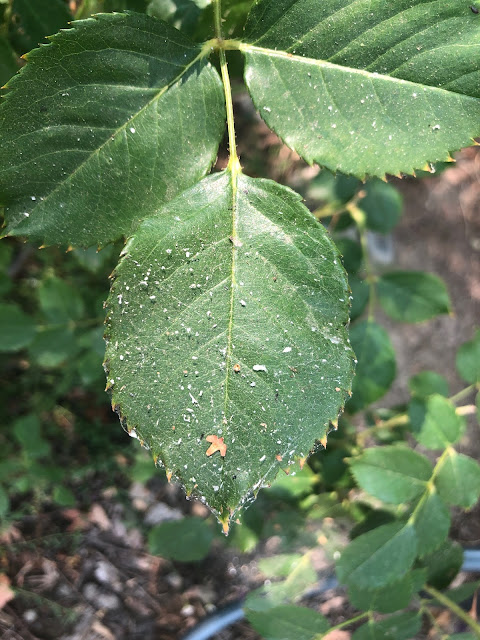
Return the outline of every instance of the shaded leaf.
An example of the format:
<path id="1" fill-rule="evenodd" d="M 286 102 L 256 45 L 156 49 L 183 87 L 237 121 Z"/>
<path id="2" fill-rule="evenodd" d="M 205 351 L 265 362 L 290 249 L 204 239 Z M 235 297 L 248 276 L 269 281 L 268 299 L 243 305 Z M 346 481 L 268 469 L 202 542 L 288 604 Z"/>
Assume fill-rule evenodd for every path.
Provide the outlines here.
<path id="1" fill-rule="evenodd" d="M 34 340 L 29 347 L 29 356 L 39 365 L 47 369 L 55 368 L 65 362 L 67 359 L 72 358 L 79 352 L 79 346 L 75 339 L 74 332 L 69 327 L 54 327 L 39 331 Z"/>
<path id="2" fill-rule="evenodd" d="M 364 189 L 366 196 L 360 200 L 358 206 L 365 214 L 366 227 L 373 231 L 381 233 L 389 233 L 396 225 L 400 219 L 402 213 L 403 203 L 403 199 L 399 191 L 393 186 L 380 180 L 371 180 L 365 185 Z"/>
<path id="3" fill-rule="evenodd" d="M 193 562 L 200 561 L 208 555 L 213 538 L 213 531 L 203 519 L 195 517 L 186 517 L 180 520 L 165 522 L 152 528 L 148 535 L 149 552 L 154 555 L 158 555 L 168 559 L 184 562 Z"/>
<path id="4" fill-rule="evenodd" d="M 439 589 L 443 589 L 447 587 L 455 577 L 461 568 L 463 560 L 463 550 L 459 544 L 447 540 L 437 549 L 434 552 L 423 557 L 421 563 L 427 570 L 427 583 Z"/>
<path id="5" fill-rule="evenodd" d="M 84 306 L 83 301 L 77 289 L 70 286 L 62 279 L 55 277 L 51 277 L 42 282 L 38 292 L 40 306 L 47 320 L 54 324 L 65 324 L 71 321 L 78 320 L 84 315 Z"/>
<path id="6" fill-rule="evenodd" d="M 461 377 L 470 384 L 474 384 L 480 381 L 480 330 L 477 330 L 472 340 L 465 343 L 458 350 L 456 358 L 456 363 L 457 369 Z"/>
<path id="7" fill-rule="evenodd" d="M 350 468 L 359 486 L 370 494 L 387 503 L 399 504 L 410 501 L 425 491 L 427 482 L 430 478 L 433 471 L 432 466 L 428 459 L 404 446 L 387 446 L 379 448 L 371 448 L 366 450 L 359 456 L 350 460 Z"/>
<path id="8" fill-rule="evenodd" d="M 379 325 L 369 320 L 353 325 L 350 331 L 351 343 L 358 360 L 352 391 L 352 397 L 347 406 L 349 411 L 354 412 L 361 409 L 382 397 L 388 390 L 395 377 L 396 371 L 395 353 L 387 332 Z"/>
<path id="9" fill-rule="evenodd" d="M 429 273 L 413 271 L 400 271 L 384 274 L 377 280 L 377 289 L 380 303 L 387 314 L 398 321 L 412 323 L 425 321 L 441 314 L 449 313 L 451 309 L 450 299 L 444 281 Z"/>
<path id="10" fill-rule="evenodd" d="M 50 453 L 50 444 L 42 437 L 40 420 L 35 414 L 28 414 L 17 419 L 13 425 L 13 434 L 18 443 L 21 445 L 23 451 L 33 458 L 44 457 Z"/>
<path id="11" fill-rule="evenodd" d="M 417 536 L 417 556 L 421 557 L 433 551 L 441 545 L 447 538 L 451 522 L 450 513 L 447 507 L 434 488 L 419 500 L 420 501 L 412 516 L 413 525 Z"/>
<path id="12" fill-rule="evenodd" d="M 316 162 L 334 171 L 338 170 L 359 176 L 409 173 L 424 168 L 426 162 L 446 161 L 450 151 L 469 145 L 480 132 L 480 91 L 477 79 L 480 67 L 480 59 L 473 53 L 478 42 L 480 23 L 467 4 L 454 0 L 433 4 L 418 0 L 407 2 L 376 2 L 372 5 L 348 0 L 325 0 L 319 4 L 317 0 L 262 0 L 254 5 L 246 25 L 246 43 L 241 47 L 246 56 L 245 78 L 250 92 L 261 115 L 283 140 L 310 163 Z"/>
<path id="13" fill-rule="evenodd" d="M 415 437 L 421 444 L 430 449 L 443 449 L 448 446 L 457 442 L 463 434 L 466 426 L 465 419 L 456 413 L 455 406 L 446 398 L 437 394 L 428 397 L 424 404 L 418 403 L 418 409 L 413 409 L 409 413 Z"/>
<path id="14" fill-rule="evenodd" d="M 435 482 L 440 495 L 447 503 L 461 506 L 465 508 L 470 508 L 475 505 L 480 495 L 480 466 L 478 462 L 467 456 L 458 453 L 450 447 L 447 457 L 444 459 L 436 476 Z"/>
<path id="15" fill-rule="evenodd" d="M 413 526 L 398 523 L 388 524 L 355 538 L 344 550 L 336 565 L 337 575 L 340 582 L 361 589 L 371 589 L 380 588 L 402 578 L 412 566 L 416 556 L 416 536 Z"/>
<path id="16" fill-rule="evenodd" d="M 269 577 L 287 577 L 299 562 L 302 558 L 302 554 L 280 554 L 270 557 L 261 558 L 258 564 L 260 571 Z"/>
<path id="17" fill-rule="evenodd" d="M 438 394 L 448 398 L 449 394 L 449 390 L 448 381 L 441 375 L 433 371 L 424 371 L 410 378 L 408 385 L 412 395 L 424 399 L 431 395 Z"/>
<path id="18" fill-rule="evenodd" d="M 342 261 L 348 273 L 353 274 L 359 270 L 363 259 L 362 249 L 359 243 L 349 238 L 342 238 L 344 237 L 334 240 L 342 256 Z"/>
<path id="19" fill-rule="evenodd" d="M 264 612 L 251 610 L 247 608 L 245 612 L 247 619 L 257 632 L 260 633 L 265 640 L 291 640 L 293 637 L 296 640 L 314 640 L 319 634 L 324 633 L 329 629 L 330 625 L 328 621 L 325 617 L 313 610 L 292 605 L 285 605 L 272 608 Z"/>
<path id="20" fill-rule="evenodd" d="M 419 613 L 412 611 L 394 615 L 388 618 L 377 621 L 371 620 L 356 630 L 352 636 L 352 640 L 408 640 L 414 637 L 420 631 L 421 625 L 421 617 Z"/>
<path id="21" fill-rule="evenodd" d="M 366 307 L 369 300 L 370 288 L 366 281 L 355 276 L 349 275 L 349 285 L 351 290 L 352 302 L 350 313 L 350 315 L 352 322 L 362 315 Z"/>
<path id="22" fill-rule="evenodd" d="M 10 26 L 9 24 L 10 37 L 16 50 L 22 54 L 38 46 L 45 38 L 68 26 L 69 21 L 72 20 L 72 15 L 69 11 L 66 3 L 62 0 L 12 0 Z"/>
<path id="23" fill-rule="evenodd" d="M 391 613 L 406 608 L 409 604 L 413 595 L 423 586 L 426 575 L 426 570 L 416 570 L 405 575 L 402 579 L 380 589 L 376 590 L 371 590 L 359 589 L 355 587 L 350 587 L 348 591 L 351 604 L 362 611 L 375 611 L 386 614 Z"/>
<path id="24" fill-rule="evenodd" d="M 49 243 L 71 243 L 79 246 L 104 244 L 130 232 L 138 220 L 155 213 L 159 206 L 199 180 L 212 166 L 224 128 L 224 98 L 219 74 L 208 63 L 199 47 L 166 23 L 142 14 L 104 14 L 74 23 L 73 27 L 56 35 L 50 45 L 32 52 L 24 69 L 8 83 L 9 90 L 1 106 L 0 200 L 6 207 L 7 233 L 28 236 Z M 33 106 L 26 112 L 25 103 Z"/>
<path id="25" fill-rule="evenodd" d="M 106 364 L 113 400 L 129 430 L 149 445 L 154 456 L 194 495 L 201 495 L 224 522 L 261 486 L 272 481 L 279 470 L 308 455 L 316 440 L 327 433 L 330 421 L 336 419 L 350 388 L 354 358 L 346 334 L 348 299 L 346 276 L 333 243 L 293 192 L 270 181 L 256 180 L 227 172 L 211 176 L 164 208 L 157 217 L 145 221 L 128 243 L 108 300 Z"/>
<path id="26" fill-rule="evenodd" d="M 32 319 L 28 316 L 16 305 L 12 304 L 0 303 L 0 352 L 14 352 L 27 346 L 33 341 L 36 332 L 35 325 Z"/>
<path id="27" fill-rule="evenodd" d="M 2 86 L 17 72 L 19 67 L 16 55 L 7 39 L 0 35 L 0 86 Z"/>

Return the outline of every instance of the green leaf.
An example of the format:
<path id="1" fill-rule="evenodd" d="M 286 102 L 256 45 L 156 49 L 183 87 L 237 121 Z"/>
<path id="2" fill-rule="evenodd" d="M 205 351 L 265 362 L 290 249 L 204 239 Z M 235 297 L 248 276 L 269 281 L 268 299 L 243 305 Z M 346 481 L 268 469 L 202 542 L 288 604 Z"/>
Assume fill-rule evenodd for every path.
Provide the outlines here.
<path id="1" fill-rule="evenodd" d="M 395 320 L 412 323 L 425 321 L 438 315 L 450 312 L 451 308 L 450 299 L 445 284 L 437 277 L 429 273 L 410 271 L 401 271 L 384 274 L 377 280 L 377 289 L 380 302 L 385 312 Z"/>
<path id="2" fill-rule="evenodd" d="M 456 363 L 457 369 L 461 377 L 470 384 L 475 384 L 480 382 L 480 330 L 477 330 L 472 340 L 465 343 L 458 350 L 456 358 Z"/>
<path id="3" fill-rule="evenodd" d="M 347 280 L 334 244 L 293 191 L 266 180 L 257 180 L 227 172 L 211 176 L 160 211 L 159 215 L 144 222 L 128 243 L 117 271 L 108 302 L 106 366 L 113 400 L 129 430 L 146 443 L 168 472 L 185 485 L 187 492 L 202 496 L 225 524 L 252 493 L 273 480 L 279 470 L 308 455 L 316 440 L 328 433 L 330 420 L 336 420 L 351 386 L 353 359 L 346 331 L 348 300 Z M 214 438 L 223 438 L 227 448 L 207 456 Z"/>
<path id="4" fill-rule="evenodd" d="M 0 352 L 14 352 L 27 346 L 33 341 L 36 332 L 33 320 L 28 316 L 16 305 L 12 304 L 0 303 Z"/>
<path id="5" fill-rule="evenodd" d="M 0 485 L 0 518 L 5 518 L 10 508 L 10 503 L 8 495 L 4 488 Z"/>
<path id="6" fill-rule="evenodd" d="M 433 470 L 431 464 L 428 459 L 406 447 L 393 445 L 377 448 L 371 448 L 364 451 L 362 455 L 350 460 L 351 470 L 359 486 L 373 496 L 387 503 L 398 504 L 410 501 L 425 491 L 427 482 L 431 477 Z"/>
<path id="7" fill-rule="evenodd" d="M 28 414 L 16 420 L 13 425 L 13 435 L 24 451 L 34 458 L 47 456 L 50 452 L 50 444 L 42 437 L 41 430 L 41 425 L 37 416 L 33 414 Z"/>
<path id="8" fill-rule="evenodd" d="M 68 327 L 55 327 L 39 331 L 29 348 L 29 353 L 33 360 L 40 366 L 48 369 L 57 367 L 70 358 L 72 358 L 79 352 L 79 347 L 75 339 L 74 332 Z"/>
<path id="9" fill-rule="evenodd" d="M 380 588 L 402 578 L 412 566 L 416 556 L 416 536 L 413 526 L 398 523 L 384 525 L 358 537 L 350 543 L 342 553 L 336 567 L 338 579 L 342 583 L 361 589 L 373 589 Z"/>
<path id="10" fill-rule="evenodd" d="M 128 233 L 139 220 L 155 213 L 159 206 L 199 180 L 212 166 L 224 128 L 224 99 L 220 77 L 203 56 L 202 49 L 166 23 L 142 14 L 103 14 L 80 22 L 54 36 L 50 45 L 32 52 L 24 69 L 8 83 L 9 89 L 1 107 L 0 202 L 6 206 L 7 234 L 28 236 L 49 243 L 70 243 L 79 246 L 107 243 Z M 32 106 L 25 112 L 25 103 Z"/>
<path id="11" fill-rule="evenodd" d="M 362 186 L 362 182 L 356 178 L 340 173 L 334 174 L 326 169 L 323 169 L 307 186 L 307 190 L 306 197 L 311 200 L 327 202 L 340 208 L 354 197 L 356 193 Z"/>
<path id="12" fill-rule="evenodd" d="M 186 517 L 180 520 L 166 522 L 152 528 L 148 536 L 149 553 L 182 562 L 198 562 L 208 555 L 213 538 L 213 531 L 203 519 L 195 517 Z"/>
<path id="13" fill-rule="evenodd" d="M 359 270 L 361 266 L 363 258 L 362 249 L 359 243 L 349 238 L 342 237 L 334 241 L 342 256 L 342 261 L 348 273 L 353 274 Z"/>
<path id="14" fill-rule="evenodd" d="M 447 537 L 450 527 L 451 520 L 449 511 L 442 499 L 439 496 L 434 488 L 424 496 L 420 500 L 412 516 L 412 519 L 417 538 L 417 556 L 421 557 L 433 551 L 441 545 Z"/>
<path id="15" fill-rule="evenodd" d="M 256 106 L 268 125 L 292 148 L 310 163 L 316 162 L 333 170 L 355 175 L 362 178 L 366 175 L 381 177 L 386 173 L 396 175 L 424 168 L 427 163 L 448 160 L 449 152 L 469 145 L 480 133 L 480 91 L 477 79 L 480 68 L 480 60 L 474 52 L 478 43 L 480 23 L 467 4 L 456 0 L 426 4 L 423 0 L 366 3 L 347 0 L 266 0 L 261 0 L 254 5 L 246 25 L 246 43 L 240 46 L 246 56 L 245 80 Z"/>
<path id="16" fill-rule="evenodd" d="M 428 397 L 424 405 L 425 410 L 417 413 L 410 412 L 410 418 L 415 438 L 424 446 L 431 449 L 443 449 L 452 444 L 456 443 L 462 436 L 466 427 L 466 423 L 464 418 L 456 413 L 455 406 L 446 397 L 436 394 Z"/>
<path id="17" fill-rule="evenodd" d="M 40 306 L 48 321 L 54 324 L 66 324 L 70 321 L 80 320 L 84 313 L 84 306 L 83 301 L 77 289 L 70 286 L 62 279 L 55 277 L 51 277 L 44 281 L 39 288 L 38 294 Z"/>
<path id="18" fill-rule="evenodd" d="M 461 506 L 465 508 L 470 508 L 475 505 L 480 495 L 480 466 L 478 462 L 467 456 L 457 453 L 454 449 L 450 448 L 446 457 L 441 465 L 436 477 L 436 485 L 440 495 L 447 503 Z"/>
<path id="19" fill-rule="evenodd" d="M 381 233 L 389 233 L 396 225 L 400 219 L 402 213 L 403 203 L 403 198 L 397 189 L 391 185 L 380 180 L 371 180 L 365 186 L 366 196 L 358 202 L 358 206 L 365 214 L 367 228 L 373 231 Z"/>
<path id="20" fill-rule="evenodd" d="M 351 289 L 352 303 L 350 314 L 352 322 L 362 315 L 368 302 L 370 293 L 370 288 L 367 282 L 355 276 L 349 275 L 349 285 Z"/>
<path id="21" fill-rule="evenodd" d="M 4 37 L 0 35 L 0 86 L 2 86 L 18 71 L 19 67 L 17 60 L 17 56 L 10 45 L 9 41 Z"/>
<path id="22" fill-rule="evenodd" d="M 448 398 L 449 394 L 449 388 L 448 381 L 441 375 L 433 371 L 424 371 L 410 378 L 408 385 L 412 395 L 422 399 L 424 399 L 431 395 L 438 394 Z"/>
<path id="23" fill-rule="evenodd" d="M 352 392 L 352 398 L 348 404 L 348 411 L 356 412 L 380 398 L 387 392 L 395 377 L 396 371 L 395 353 L 387 332 L 380 325 L 368 320 L 354 325 L 350 331 L 351 343 L 358 361 Z"/>
<path id="24" fill-rule="evenodd" d="M 422 564 L 427 570 L 427 583 L 439 589 L 443 589 L 447 587 L 455 577 L 461 568 L 463 560 L 463 550 L 459 544 L 447 540 L 436 550 L 422 559 Z"/>
<path id="25" fill-rule="evenodd" d="M 255 611 L 247 608 L 245 611 L 247 619 L 257 632 L 260 633 L 265 640 L 291 640 L 293 637 L 296 640 L 315 640 L 319 635 L 328 631 L 330 625 L 328 621 L 325 617 L 313 610 L 302 607 L 291 605 L 282 605 L 284 606 L 274 607 L 265 611 Z"/>
<path id="26" fill-rule="evenodd" d="M 371 620 L 356 630 L 352 636 L 352 640 L 408 640 L 414 637 L 420 631 L 421 625 L 421 617 L 419 613 L 414 611 L 397 614 L 379 621 Z"/>
<path id="27" fill-rule="evenodd" d="M 350 602 L 355 607 L 363 611 L 375 611 L 386 614 L 391 613 L 406 608 L 409 604 L 413 595 L 423 586 L 426 574 L 426 570 L 415 570 L 405 575 L 402 579 L 380 589 L 376 590 L 368 590 L 351 587 L 348 590 Z"/>
<path id="28" fill-rule="evenodd" d="M 72 16 L 68 9 L 67 4 L 62 0 L 12 0 L 10 30 L 10 36 L 15 48 L 21 53 L 29 51 L 40 44 L 44 39 L 63 28 L 66 28 Z"/>
<path id="29" fill-rule="evenodd" d="M 76 500 L 74 495 L 71 490 L 61 485 L 54 486 L 52 497 L 54 502 L 64 507 L 72 507 L 76 505 Z"/>
<path id="30" fill-rule="evenodd" d="M 190 0 L 151 0 L 148 5 L 147 10 L 147 14 L 160 19 L 170 22 L 176 28 L 192 36 L 194 35 L 202 10 L 210 4 L 209 0 L 198 1 Z"/>

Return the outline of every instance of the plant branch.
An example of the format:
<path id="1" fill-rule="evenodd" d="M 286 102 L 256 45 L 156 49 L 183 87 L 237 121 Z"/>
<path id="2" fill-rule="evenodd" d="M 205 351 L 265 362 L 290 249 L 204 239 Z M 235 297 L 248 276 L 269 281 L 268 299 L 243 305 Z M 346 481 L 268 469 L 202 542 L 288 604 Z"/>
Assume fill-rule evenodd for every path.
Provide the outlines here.
<path id="1" fill-rule="evenodd" d="M 439 591 L 435 588 L 429 585 L 425 585 L 424 590 L 448 609 L 464 622 L 472 630 L 476 637 L 480 639 L 480 625 L 454 602 L 444 594 Z"/>
<path id="2" fill-rule="evenodd" d="M 221 24 L 221 0 L 214 0 L 214 13 L 215 33 L 219 50 L 222 79 L 224 87 L 228 134 L 229 142 L 229 167 L 234 175 L 241 171 L 237 153 L 235 133 L 232 94 L 231 86 L 226 57 Z"/>
<path id="3" fill-rule="evenodd" d="M 366 281 L 369 287 L 368 320 L 371 321 L 374 319 L 374 312 L 376 304 L 376 284 L 377 278 L 371 262 L 366 234 L 366 218 L 364 212 L 358 207 L 354 201 L 351 201 L 346 207 L 357 227 L 359 234 L 360 242 L 362 249 L 366 274 Z"/>
<path id="4" fill-rule="evenodd" d="M 358 615 L 328 629 L 328 631 L 318 636 L 319 639 L 323 638 L 329 634 L 333 631 L 340 630 L 365 618 L 370 617 L 370 612 L 365 612 Z"/>

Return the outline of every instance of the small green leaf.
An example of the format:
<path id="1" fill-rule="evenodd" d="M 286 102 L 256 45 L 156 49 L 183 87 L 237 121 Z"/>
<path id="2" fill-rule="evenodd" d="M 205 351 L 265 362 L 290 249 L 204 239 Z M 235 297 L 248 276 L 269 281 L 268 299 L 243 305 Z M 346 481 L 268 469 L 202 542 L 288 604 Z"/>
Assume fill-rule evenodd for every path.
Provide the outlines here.
<path id="1" fill-rule="evenodd" d="M 396 225 L 400 219 L 402 213 L 403 203 L 403 198 L 397 189 L 391 185 L 380 180 L 376 179 L 367 182 L 364 188 L 367 196 L 359 201 L 358 206 L 366 214 L 366 225 L 368 229 L 380 233 L 389 233 Z"/>
<path id="2" fill-rule="evenodd" d="M 427 583 L 439 589 L 443 589 L 447 587 L 455 577 L 460 570 L 463 562 L 463 550 L 459 544 L 447 540 L 437 549 L 434 552 L 423 557 L 421 563 L 427 570 Z"/>
<path id="3" fill-rule="evenodd" d="M 395 445 L 378 448 L 371 448 L 364 451 L 362 455 L 350 460 L 351 470 L 359 486 L 373 496 L 387 503 L 398 504 L 410 501 L 425 491 L 427 482 L 431 477 L 433 469 L 428 459 L 406 447 Z"/>
<path id="4" fill-rule="evenodd" d="M 429 273 L 410 271 L 401 271 L 384 274 L 377 280 L 377 289 L 380 302 L 385 312 L 395 320 L 412 323 L 421 322 L 432 318 L 440 314 L 450 313 L 451 307 L 450 299 L 444 283 L 437 277 Z"/>
<path id="5" fill-rule="evenodd" d="M 442 544 L 448 536 L 451 520 L 449 511 L 442 499 L 439 496 L 434 488 L 427 495 L 422 497 L 414 512 L 412 519 L 417 538 L 417 553 L 418 557 L 422 557 L 427 554 L 432 552 Z"/>
<path id="6" fill-rule="evenodd" d="M 52 497 L 54 502 L 63 507 L 72 507 L 76 505 L 76 499 L 74 495 L 71 490 L 61 485 L 57 485 L 54 489 Z"/>
<path id="7" fill-rule="evenodd" d="M 369 320 L 353 325 L 350 331 L 350 336 L 352 347 L 357 357 L 358 362 L 352 390 L 352 398 L 348 403 L 347 407 L 349 411 L 356 412 L 380 398 L 387 392 L 395 377 L 396 371 L 395 353 L 387 332 L 379 325 Z"/>
<path id="8" fill-rule="evenodd" d="M 406 575 L 400 580 L 396 581 L 389 585 L 377 590 L 371 590 L 359 589 L 355 587 L 349 587 L 348 591 L 351 604 L 355 607 L 363 611 L 375 611 L 385 614 L 391 613 L 406 608 L 409 604 L 413 595 L 423 586 L 426 574 L 426 570 L 414 570 Z"/>
<path id="9" fill-rule="evenodd" d="M 274 607 L 264 612 L 251 610 L 247 608 L 245 612 L 248 620 L 257 632 L 260 633 L 265 640 L 293 640 L 314 640 L 321 634 L 325 633 L 329 629 L 330 625 L 328 621 L 325 617 L 313 610 L 292 605 L 282 605 L 284 606 Z"/>
<path id="10" fill-rule="evenodd" d="M 203 519 L 195 517 L 186 517 L 181 520 L 166 522 L 152 528 L 148 536 L 148 546 L 151 554 L 182 562 L 197 562 L 208 556 L 213 538 L 213 533 L 211 528 Z"/>
<path id="11" fill-rule="evenodd" d="M 387 524 L 360 536 L 351 542 L 342 553 L 337 565 L 337 575 L 340 582 L 361 589 L 374 589 L 383 587 L 403 577 L 412 566 L 416 556 L 416 536 L 413 526 L 398 523 Z"/>
<path id="12" fill-rule="evenodd" d="M 38 294 L 40 306 L 48 321 L 54 324 L 66 324 L 70 321 L 80 320 L 84 313 L 84 306 L 83 301 L 77 289 L 70 286 L 62 279 L 55 277 L 51 277 L 44 281 L 39 288 Z"/>
<path id="13" fill-rule="evenodd" d="M 252 179 L 229 171 L 212 175 L 162 209 L 157 217 L 145 221 L 127 244 L 124 257 L 118 266 L 108 303 L 106 364 L 113 400 L 128 426 L 188 491 L 201 496 L 225 523 L 250 495 L 274 480 L 279 470 L 308 455 L 316 440 L 328 433 L 330 420 L 336 420 L 351 386 L 353 359 L 345 326 L 348 318 L 348 293 L 346 277 L 336 249 L 326 233 L 293 192 L 270 181 Z M 223 448 L 212 451 L 212 438 Z"/>
<path id="14" fill-rule="evenodd" d="M 351 299 L 352 304 L 350 312 L 350 315 L 352 322 L 361 316 L 367 305 L 370 293 L 370 287 L 366 281 L 355 276 L 349 275 L 349 284 L 351 291 L 352 301 Z"/>
<path id="15" fill-rule="evenodd" d="M 457 414 L 454 405 L 446 398 L 437 394 L 428 397 L 424 405 L 424 411 L 421 410 L 421 404 L 418 412 L 410 412 L 410 418 L 415 438 L 424 446 L 431 449 L 443 449 L 448 446 L 457 442 L 463 434 L 466 427 L 466 423 L 463 417 Z"/>
<path id="16" fill-rule="evenodd" d="M 21 349 L 27 346 L 33 341 L 36 332 L 33 320 L 28 316 L 16 305 L 12 304 L 0 303 L 0 352 L 13 352 Z"/>
<path id="17" fill-rule="evenodd" d="M 475 384 L 480 381 L 480 330 L 477 330 L 472 340 L 465 343 L 460 347 L 457 353 L 456 360 L 457 369 L 461 377 L 467 382 L 471 384 Z"/>
<path id="18" fill-rule="evenodd" d="M 257 592 L 259 596 L 263 597 L 264 602 L 262 606 L 266 607 L 268 602 L 269 607 L 275 606 L 299 600 L 306 591 L 314 586 L 318 581 L 318 577 L 316 572 L 313 568 L 310 554 L 306 553 L 293 563 L 291 570 L 285 580 L 264 586 Z"/>
<path id="19" fill-rule="evenodd" d="M 76 246 L 102 245 L 131 232 L 139 220 L 154 214 L 161 205 L 202 178 L 214 162 L 225 125 L 224 95 L 219 74 L 208 62 L 200 45 L 196 45 L 167 23 L 139 13 L 102 14 L 76 23 L 53 37 L 50 44 L 28 54 L 28 64 L 8 84 L 8 90 L 0 108 L 0 201 L 5 207 L 8 234 L 29 236 L 45 243 L 72 244 Z M 25 104 L 33 105 L 25 112 Z"/>
<path id="20" fill-rule="evenodd" d="M 362 182 L 355 177 L 346 175 L 339 172 L 335 174 L 327 169 L 323 169 L 308 185 L 306 195 L 307 199 L 319 202 L 326 202 L 332 205 L 340 208 L 354 197 L 356 193 L 362 186 Z"/>
<path id="21" fill-rule="evenodd" d="M 74 333 L 69 327 L 53 327 L 38 332 L 34 340 L 29 347 L 29 355 L 38 365 L 47 369 L 55 368 L 76 355 L 79 350 L 79 346 L 76 341 Z"/>
<path id="22" fill-rule="evenodd" d="M 0 519 L 4 519 L 8 512 L 10 507 L 10 503 L 8 495 L 4 488 L 0 485 Z"/>
<path id="23" fill-rule="evenodd" d="M 371 620 L 356 630 L 352 636 L 352 640 L 409 640 L 415 636 L 420 630 L 421 626 L 421 617 L 419 613 L 414 611 L 397 614 L 378 621 Z"/>
<path id="24" fill-rule="evenodd" d="M 15 438 L 21 446 L 24 451 L 33 458 L 37 458 L 47 456 L 50 452 L 50 444 L 42 437 L 40 421 L 36 415 L 32 414 L 28 414 L 16 420 L 13 425 L 13 434 Z"/>
<path id="25" fill-rule="evenodd" d="M 360 268 L 363 258 L 362 250 L 359 243 L 349 238 L 343 238 L 335 239 L 335 243 L 342 256 L 342 261 L 346 270 L 350 274 L 355 274 Z"/>
<path id="26" fill-rule="evenodd" d="M 245 40 L 241 47 L 246 56 L 245 79 L 257 109 L 269 126 L 307 161 L 362 178 L 366 175 L 381 177 L 386 173 L 397 175 L 425 168 L 426 163 L 448 160 L 450 151 L 472 144 L 472 139 L 480 134 L 480 89 L 475 79 L 480 67 L 479 58 L 471 53 L 478 41 L 479 26 L 477 18 L 463 1 L 427 3 L 422 0 L 403 2 L 376 2 L 374 6 L 348 0 L 261 0 L 253 6 L 246 25 Z"/>
<path id="27" fill-rule="evenodd" d="M 443 461 L 435 479 L 436 485 L 440 495 L 447 503 L 461 506 L 465 508 L 470 508 L 475 505 L 480 495 L 480 466 L 477 461 L 450 448 L 447 456 Z"/>
<path id="28" fill-rule="evenodd" d="M 10 36 L 15 48 L 21 53 L 29 51 L 40 44 L 45 38 L 68 26 L 69 21 L 73 18 L 67 7 L 67 3 L 62 0 L 12 0 L 10 30 Z"/>
<path id="29" fill-rule="evenodd" d="M 441 375 L 433 371 L 424 371 L 410 378 L 409 383 L 408 383 L 411 394 L 419 398 L 424 399 L 431 395 L 438 394 L 448 398 L 449 394 L 449 390 L 448 381 Z"/>

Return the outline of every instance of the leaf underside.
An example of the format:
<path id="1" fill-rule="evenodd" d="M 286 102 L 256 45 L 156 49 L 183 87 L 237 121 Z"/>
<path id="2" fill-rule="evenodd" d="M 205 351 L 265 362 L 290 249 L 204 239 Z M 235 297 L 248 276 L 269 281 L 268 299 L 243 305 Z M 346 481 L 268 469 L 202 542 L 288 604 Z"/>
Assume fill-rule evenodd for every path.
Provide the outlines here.
<path id="1" fill-rule="evenodd" d="M 480 19 L 463 0 L 398 0 L 391 2 L 376 0 L 262 0 L 254 6 L 247 23 L 245 38 L 249 44 L 243 46 L 246 56 L 245 78 L 252 97 L 266 123 L 292 148 L 308 161 L 360 177 L 411 174 L 417 169 L 425 168 L 426 163 L 448 160 L 453 151 L 472 144 L 473 138 L 480 135 Z"/>
<path id="2" fill-rule="evenodd" d="M 0 203 L 6 206 L 7 234 L 28 236 L 49 244 L 102 245 L 131 232 L 137 221 L 155 213 L 159 206 L 201 179 L 209 170 L 215 158 L 225 124 L 223 88 L 218 73 L 202 56 L 200 48 L 167 24 L 141 14 L 99 14 L 96 18 L 75 22 L 73 27 L 54 36 L 49 44 L 28 54 L 28 64 L 8 85 L 8 91 L 2 105 L 2 144 L 0 148 Z"/>
<path id="3" fill-rule="evenodd" d="M 127 244 L 124 257 L 117 269 L 108 303 L 106 365 L 113 402 L 130 434 L 139 438 L 173 477 L 184 485 L 188 495 L 201 496 L 224 523 L 264 485 L 272 481 L 278 471 L 307 456 L 316 441 L 326 435 L 330 421 L 335 421 L 351 388 L 353 357 L 345 327 L 348 317 L 348 282 L 337 252 L 326 233 L 293 192 L 270 181 L 232 175 L 229 170 L 206 179 L 164 207 L 157 216 L 142 223 Z M 226 453 L 206 456 L 211 435 L 224 438 Z"/>

